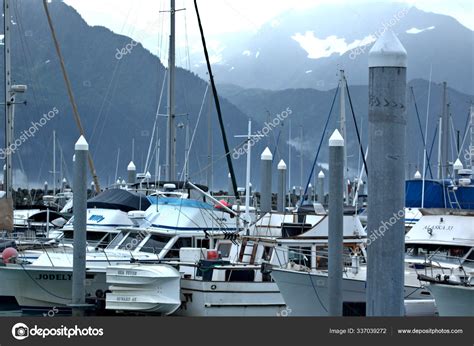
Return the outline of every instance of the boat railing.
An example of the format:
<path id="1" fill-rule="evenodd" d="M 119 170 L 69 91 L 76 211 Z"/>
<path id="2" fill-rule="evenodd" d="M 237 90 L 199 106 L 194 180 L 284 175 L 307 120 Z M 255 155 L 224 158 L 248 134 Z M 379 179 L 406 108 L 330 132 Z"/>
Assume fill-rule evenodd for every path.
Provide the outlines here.
<path id="1" fill-rule="evenodd" d="M 290 263 L 297 264 L 301 269 L 305 269 L 309 270 L 318 269 L 318 270 L 327 269 L 327 263 L 329 258 L 328 251 L 314 251 L 310 249 L 295 249 L 283 248 L 275 247 L 274 249 L 276 258 L 278 262 L 279 267 L 282 268 L 287 267 Z M 343 272 L 347 273 L 351 269 L 353 268 L 352 256 L 356 254 L 343 253 Z M 312 264 L 311 257 L 316 256 L 315 260 Z M 282 257 L 287 260 L 282 260 L 281 257 Z"/>
<path id="2" fill-rule="evenodd" d="M 429 256 L 425 255 L 424 263 L 422 263 L 425 275 L 428 275 L 428 270 L 430 271 L 430 275 L 433 277 L 439 273 L 435 273 L 436 270 L 441 271 L 442 275 L 452 274 L 453 269 L 456 268 L 460 270 L 464 273 L 464 276 L 468 276 L 464 268 L 467 267 L 474 271 L 474 260 L 467 258 L 460 257 L 456 256 L 443 255 L 442 259 L 436 259 L 434 254 Z M 414 265 L 415 271 L 418 269 L 416 265 Z"/>

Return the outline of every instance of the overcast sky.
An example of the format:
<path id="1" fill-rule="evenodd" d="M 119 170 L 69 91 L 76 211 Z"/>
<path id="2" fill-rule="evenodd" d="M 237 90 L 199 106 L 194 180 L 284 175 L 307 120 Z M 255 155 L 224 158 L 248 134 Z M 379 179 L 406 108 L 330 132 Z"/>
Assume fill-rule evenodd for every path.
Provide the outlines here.
<path id="1" fill-rule="evenodd" d="M 145 47 L 156 53 L 156 47 L 161 47 L 164 52 L 167 48 L 167 39 L 158 33 L 168 33 L 167 14 L 158 12 L 169 9 L 169 0 L 63 0 L 68 4 L 72 5 L 90 25 L 102 25 L 117 33 L 123 34 L 143 43 Z M 198 0 L 199 7 L 209 47 L 212 51 L 213 45 L 218 45 L 217 36 L 224 33 L 235 32 L 249 32 L 256 31 L 263 24 L 281 13 L 290 9 L 314 7 L 326 3 L 339 3 L 343 6 L 352 5 L 359 1 L 365 3 L 377 1 L 371 0 Z M 465 26 L 474 31 L 474 5 L 472 0 L 383 0 L 409 4 L 425 11 L 449 15 L 455 18 Z M 176 8 L 187 8 L 187 11 L 179 13 L 177 24 L 177 39 L 178 45 L 186 45 L 184 33 L 188 33 L 189 46 L 191 51 L 198 39 L 198 31 L 193 0 L 176 0 Z"/>

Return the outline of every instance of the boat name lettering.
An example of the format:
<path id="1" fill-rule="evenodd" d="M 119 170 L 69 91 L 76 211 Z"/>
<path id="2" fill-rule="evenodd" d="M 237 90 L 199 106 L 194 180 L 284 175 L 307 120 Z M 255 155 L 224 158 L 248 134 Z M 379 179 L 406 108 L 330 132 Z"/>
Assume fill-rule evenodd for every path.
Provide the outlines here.
<path id="1" fill-rule="evenodd" d="M 38 274 L 36 280 L 42 280 L 55 281 L 53 280 L 60 281 L 70 281 L 72 278 L 72 274 Z"/>
<path id="2" fill-rule="evenodd" d="M 117 296 L 116 299 L 117 301 L 130 302 L 136 302 L 137 300 L 137 298 L 135 297 L 129 297 Z"/>
<path id="3" fill-rule="evenodd" d="M 137 271 L 127 270 L 120 270 L 116 273 L 119 275 L 132 276 L 137 276 Z"/>
<path id="4" fill-rule="evenodd" d="M 454 226 L 446 225 L 428 225 L 423 228 L 426 230 L 430 229 L 433 230 L 437 230 L 450 231 L 454 229 Z"/>

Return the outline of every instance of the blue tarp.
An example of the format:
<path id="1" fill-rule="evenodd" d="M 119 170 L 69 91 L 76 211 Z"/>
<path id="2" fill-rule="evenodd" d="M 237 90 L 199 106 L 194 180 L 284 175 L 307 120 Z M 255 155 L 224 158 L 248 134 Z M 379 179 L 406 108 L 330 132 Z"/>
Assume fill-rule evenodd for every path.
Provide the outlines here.
<path id="1" fill-rule="evenodd" d="M 454 189 L 450 180 L 441 181 L 429 180 L 425 180 L 425 185 L 424 208 L 451 208 L 474 209 L 474 185 L 464 186 L 458 186 Z M 417 208 L 421 208 L 422 201 L 423 181 L 418 179 L 419 180 L 407 180 L 405 189 L 406 197 L 406 207 Z"/>

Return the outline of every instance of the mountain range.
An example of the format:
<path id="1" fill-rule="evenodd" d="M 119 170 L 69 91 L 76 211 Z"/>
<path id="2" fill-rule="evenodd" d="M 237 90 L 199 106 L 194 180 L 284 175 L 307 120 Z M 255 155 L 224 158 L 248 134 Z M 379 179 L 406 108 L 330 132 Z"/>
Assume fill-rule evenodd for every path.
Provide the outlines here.
<path id="1" fill-rule="evenodd" d="M 252 183 L 258 189 L 260 177 L 259 156 L 267 145 L 273 151 L 275 165 L 283 158 L 289 166 L 289 147 L 291 151 L 291 185 L 299 185 L 302 176 L 305 181 L 319 144 L 338 80 L 338 63 L 345 68 L 355 113 L 364 146 L 367 141 L 367 51 L 351 59 L 351 50 L 315 59 L 292 37 L 300 33 L 311 38 L 304 30 L 311 29 L 317 37 L 337 36 L 346 40 L 341 52 L 354 42 L 369 36 L 379 25 L 378 19 L 366 24 L 366 18 L 385 18 L 390 24 L 390 14 L 401 7 L 373 5 L 372 12 L 359 9 L 357 22 L 345 8 L 338 13 L 330 6 L 306 14 L 295 11 L 287 13 L 264 26 L 256 36 L 248 39 L 239 36 L 224 52 L 221 63 L 213 63 L 227 136 L 232 149 L 244 141 L 234 136 L 247 134 L 247 119 L 253 119 L 253 131 L 257 132 L 285 110 L 290 109 L 292 115 L 252 147 Z M 129 38 L 99 26 L 89 26 L 73 8 L 60 1 L 51 1 L 49 6 L 86 134 L 102 185 L 111 185 L 117 177 L 126 178 L 126 166 L 133 159 L 139 172 L 144 171 L 154 124 L 157 117 L 160 142 L 159 164 L 164 166 L 166 133 L 166 99 L 165 66 L 157 57 Z M 14 84 L 28 84 L 28 92 L 18 98 L 28 103 L 16 105 L 15 130 L 17 137 L 54 108 L 58 113 L 14 152 L 15 184 L 27 187 L 47 181 L 52 185 L 53 130 L 57 137 L 57 180 L 64 176 L 71 182 L 73 146 L 79 135 L 74 121 L 65 86 L 41 1 L 17 0 L 12 7 L 12 59 Z M 409 52 L 409 73 L 423 126 L 425 121 L 428 90 L 426 72 L 433 65 L 433 80 L 431 88 L 428 144 L 431 145 L 441 107 L 441 81 L 447 80 L 454 128 L 463 134 L 470 102 L 474 101 L 472 94 L 472 51 L 464 48 L 472 39 L 472 33 L 450 17 L 425 13 L 412 7 L 398 22 L 399 37 Z M 190 159 L 190 178 L 196 183 L 206 183 L 209 137 L 212 145 L 213 190 L 226 189 L 228 172 L 216 112 L 209 92 L 204 96 L 208 85 L 204 71 L 200 68 L 192 72 L 178 67 L 176 76 L 177 132 L 178 173 L 183 169 L 185 148 L 185 124 L 189 121 L 189 139 L 193 138 Z M 411 176 L 421 164 L 423 147 L 413 101 L 410 95 L 408 107 L 407 152 L 408 159 L 407 176 Z M 355 175 L 361 165 L 353 120 L 347 99 L 348 154 L 351 173 Z M 234 158 L 234 165 L 240 187 L 245 180 L 245 158 Z M 336 101 L 327 133 L 338 126 L 339 102 Z M 318 169 L 327 167 L 327 141 L 323 140 Z M 149 170 L 155 176 L 154 143 L 151 147 Z M 333 22 L 326 20 L 324 25 L 311 25 L 319 22 L 325 12 L 326 18 L 335 18 Z M 439 41 L 433 52 L 426 49 L 434 41 Z M 438 49 L 444 43 L 451 45 L 446 51 Z M 446 37 L 453 33 L 457 34 L 455 40 Z M 299 154 L 303 153 L 302 173 Z M 232 71 L 225 71 L 226 65 L 234 67 Z M 244 48 L 252 53 L 241 54 Z"/>

